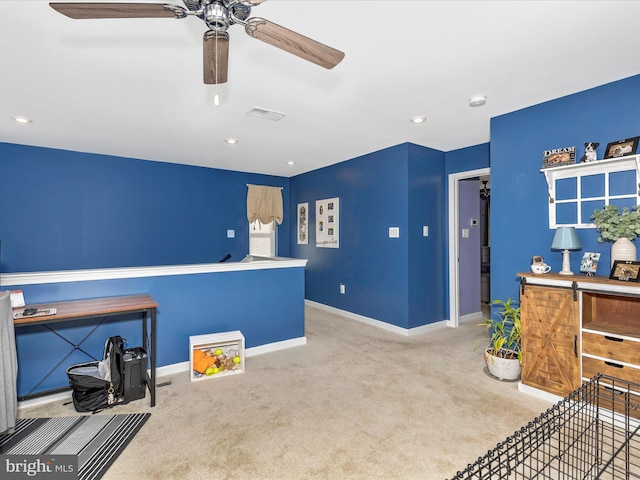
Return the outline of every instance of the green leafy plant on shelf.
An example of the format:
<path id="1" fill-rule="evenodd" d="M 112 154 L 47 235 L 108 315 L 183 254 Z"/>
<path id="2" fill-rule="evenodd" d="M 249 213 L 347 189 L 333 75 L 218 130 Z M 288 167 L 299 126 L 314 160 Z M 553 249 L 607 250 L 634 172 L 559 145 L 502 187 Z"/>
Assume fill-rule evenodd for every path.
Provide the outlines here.
<path id="1" fill-rule="evenodd" d="M 494 356 L 507 359 L 513 359 L 518 358 L 521 362 L 521 335 L 522 331 L 520 314 L 521 310 L 520 306 L 510 298 L 506 300 L 496 299 L 491 303 L 502 308 L 495 311 L 492 316 L 477 325 L 487 328 L 490 334 L 490 343 L 487 352 Z"/>
<path id="2" fill-rule="evenodd" d="M 632 240 L 640 235 L 640 206 L 624 207 L 620 213 L 619 207 L 615 205 L 606 205 L 601 209 L 596 209 L 593 213 L 591 217 L 597 230 L 601 234 L 597 241 L 600 243 L 607 241 L 615 242 L 621 238 Z"/>

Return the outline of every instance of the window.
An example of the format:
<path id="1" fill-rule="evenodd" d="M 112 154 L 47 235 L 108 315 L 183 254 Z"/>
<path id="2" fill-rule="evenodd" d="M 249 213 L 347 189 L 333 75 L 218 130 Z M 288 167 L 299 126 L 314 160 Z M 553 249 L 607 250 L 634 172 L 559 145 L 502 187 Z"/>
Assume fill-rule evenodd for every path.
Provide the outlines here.
<path id="1" fill-rule="evenodd" d="M 273 221 L 267 224 L 263 224 L 257 220 L 249 224 L 249 254 L 251 255 L 272 257 L 276 256 L 276 233 L 275 222 Z"/>

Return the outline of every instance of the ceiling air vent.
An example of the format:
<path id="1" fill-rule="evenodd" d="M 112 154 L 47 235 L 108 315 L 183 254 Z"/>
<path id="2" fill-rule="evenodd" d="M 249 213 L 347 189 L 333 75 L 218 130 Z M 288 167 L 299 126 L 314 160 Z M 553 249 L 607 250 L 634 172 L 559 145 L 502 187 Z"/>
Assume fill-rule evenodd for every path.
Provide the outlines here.
<path id="1" fill-rule="evenodd" d="M 278 112 L 257 107 L 252 107 L 247 113 L 247 115 L 270 120 L 275 121 L 279 121 L 287 115 L 284 113 Z"/>

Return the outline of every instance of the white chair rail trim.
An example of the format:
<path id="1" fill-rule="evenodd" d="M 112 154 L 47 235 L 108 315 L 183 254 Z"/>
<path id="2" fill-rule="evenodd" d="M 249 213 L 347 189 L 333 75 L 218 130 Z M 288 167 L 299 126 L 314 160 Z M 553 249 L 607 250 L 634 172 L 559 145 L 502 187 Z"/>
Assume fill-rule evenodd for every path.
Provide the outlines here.
<path id="1" fill-rule="evenodd" d="M 307 259 L 297 259 L 279 258 L 275 260 L 268 260 L 243 263 L 239 262 L 183 265 L 115 268 L 54 271 L 15 273 L 2 274 L 0 287 L 16 285 L 26 285 L 71 282 L 136 278 L 181 275 L 252 270 L 281 268 L 306 267 Z"/>

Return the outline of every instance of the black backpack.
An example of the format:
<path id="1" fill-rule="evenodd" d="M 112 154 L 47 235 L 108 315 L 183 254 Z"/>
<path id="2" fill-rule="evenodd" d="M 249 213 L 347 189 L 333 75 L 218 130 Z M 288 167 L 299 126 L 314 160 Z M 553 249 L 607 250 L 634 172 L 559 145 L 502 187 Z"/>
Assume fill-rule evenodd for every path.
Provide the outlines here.
<path id="1" fill-rule="evenodd" d="M 75 409 L 79 412 L 91 412 L 95 413 L 104 409 L 113 407 L 122 397 L 124 388 L 123 376 L 124 372 L 124 348 L 125 340 L 119 336 L 113 336 L 106 340 L 102 360 L 76 364 L 67 368 L 66 372 L 73 390 L 72 398 Z"/>

